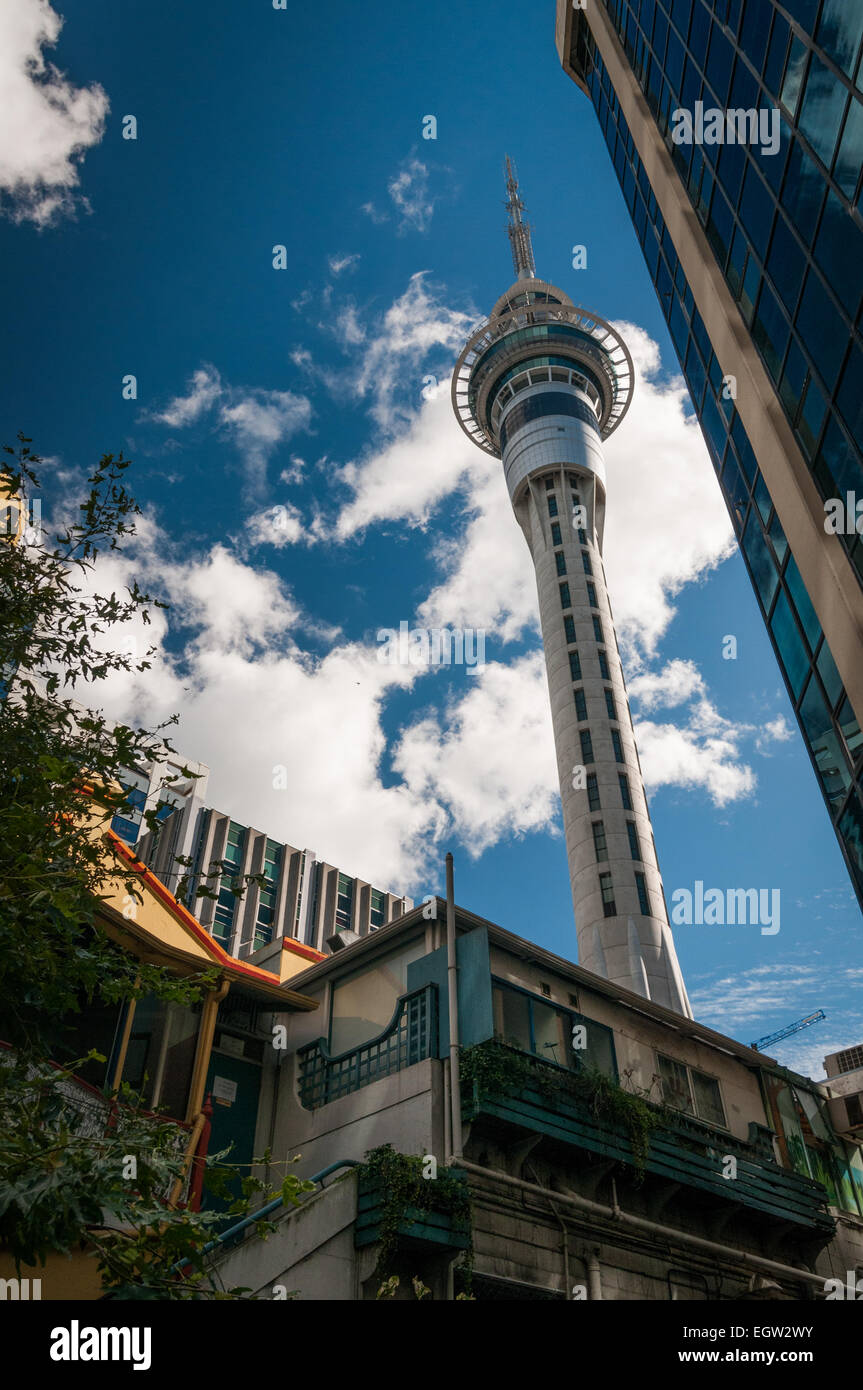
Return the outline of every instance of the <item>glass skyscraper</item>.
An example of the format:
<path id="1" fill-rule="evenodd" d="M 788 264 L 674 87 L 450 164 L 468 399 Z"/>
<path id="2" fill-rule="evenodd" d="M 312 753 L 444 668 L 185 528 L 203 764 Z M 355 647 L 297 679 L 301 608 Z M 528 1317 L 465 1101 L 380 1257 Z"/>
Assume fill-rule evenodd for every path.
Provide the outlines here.
<path id="1" fill-rule="evenodd" d="M 863 796 L 861 790 L 863 683 L 863 537 L 855 530 L 856 500 L 863 502 L 863 346 L 860 333 L 863 263 L 861 164 L 863 157 L 863 4 L 850 0 L 591 0 L 584 10 L 558 0 L 556 41 L 563 67 L 592 101 L 686 380 L 748 570 L 858 897 L 863 903 Z M 679 111 L 689 112 L 702 139 L 679 144 Z M 723 113 L 723 124 L 708 129 L 711 110 Z M 759 132 L 745 115 L 761 111 Z M 829 520 L 843 504 L 839 530 Z"/>

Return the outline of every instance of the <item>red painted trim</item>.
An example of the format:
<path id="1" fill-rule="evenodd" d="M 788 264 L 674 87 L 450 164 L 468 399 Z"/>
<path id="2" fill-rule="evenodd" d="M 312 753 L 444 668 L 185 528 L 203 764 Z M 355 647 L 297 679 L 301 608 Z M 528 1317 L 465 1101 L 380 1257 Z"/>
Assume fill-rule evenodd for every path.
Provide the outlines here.
<path id="1" fill-rule="evenodd" d="M 284 937 L 282 944 L 282 949 L 293 953 L 310 960 L 317 962 L 326 959 L 325 954 L 298 941 L 294 938 Z"/>
<path id="2" fill-rule="evenodd" d="M 153 894 L 208 952 L 214 960 L 232 973 L 255 981 L 277 987 L 282 983 L 274 974 L 258 967 L 242 963 L 225 951 L 223 947 L 211 937 L 184 905 L 180 904 L 174 896 L 148 868 L 138 858 L 130 847 L 112 830 L 108 829 L 104 834 L 128 861 L 133 871 L 141 877 Z M 312 958 L 316 960 L 325 958 L 319 953 L 313 951 Z M 303 951 L 311 949 L 303 947 Z"/>

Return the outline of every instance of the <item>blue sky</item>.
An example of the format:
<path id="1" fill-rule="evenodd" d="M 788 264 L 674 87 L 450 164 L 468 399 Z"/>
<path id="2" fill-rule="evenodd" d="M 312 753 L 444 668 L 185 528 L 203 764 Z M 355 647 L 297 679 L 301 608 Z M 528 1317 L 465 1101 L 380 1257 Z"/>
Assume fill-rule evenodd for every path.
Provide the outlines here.
<path id="1" fill-rule="evenodd" d="M 377 3 L 277 10 L 267 4 L 65 3 L 25 0 L 0 21 L 0 73 L 8 96 L 0 173 L 0 272 L 6 316 L 0 394 L 4 440 L 23 429 L 47 458 L 42 508 L 56 515 L 99 454 L 122 449 L 135 460 L 130 482 L 146 513 L 136 547 L 100 569 L 101 587 L 139 575 L 174 605 L 153 627 L 160 654 L 146 682 L 118 681 L 99 695 L 111 715 L 151 722 L 179 710 L 178 748 L 211 765 L 211 800 L 240 820 L 413 897 L 442 889 L 444 851 L 454 849 L 460 903 L 573 959 L 575 942 L 529 560 L 496 464 L 464 439 L 450 415 L 448 377 L 462 341 L 512 279 L 503 205 L 503 153 L 517 161 L 540 273 L 623 329 L 638 364 L 636 402 L 607 449 L 610 500 L 605 554 L 667 896 L 680 886 L 779 888 L 782 927 L 678 927 L 677 950 L 698 1018 L 747 1042 L 820 1007 L 828 1019 L 775 1050 L 780 1059 L 818 1075 L 823 1054 L 863 1036 L 861 918 L 688 402 L 642 258 L 590 106 L 557 65 L 553 4 L 472 3 L 470 11 Z M 485 629 L 487 665 L 478 673 L 382 666 L 376 633 L 401 622 Z M 573 245 L 587 247 L 587 269 L 572 270 Z M 737 637 L 737 660 L 722 660 L 722 639 Z M 124 116 L 137 117 L 137 140 L 122 139 Z M 137 399 L 122 399 L 125 375 L 137 377 Z M 423 117 L 436 116 L 437 139 L 423 140 Z M 287 270 L 273 269 L 273 246 L 286 247 Z M 287 768 L 287 790 L 273 789 L 274 767 Z"/>

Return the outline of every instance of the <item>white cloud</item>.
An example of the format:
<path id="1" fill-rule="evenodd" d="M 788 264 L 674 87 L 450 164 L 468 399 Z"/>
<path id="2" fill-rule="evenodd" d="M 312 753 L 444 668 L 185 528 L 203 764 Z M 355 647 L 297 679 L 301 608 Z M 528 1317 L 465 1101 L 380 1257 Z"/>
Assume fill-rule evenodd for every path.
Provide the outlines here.
<path id="1" fill-rule="evenodd" d="M 305 531 L 300 512 L 292 503 L 282 503 L 249 516 L 245 523 L 249 541 L 253 545 L 269 544 L 278 549 L 297 543 L 305 537 Z"/>
<path id="2" fill-rule="evenodd" d="M 369 201 L 362 205 L 360 210 L 371 219 L 374 225 L 381 225 L 389 220 L 388 214 L 377 209 L 373 202 Z"/>
<path id="3" fill-rule="evenodd" d="M 402 233 L 411 227 L 420 232 L 427 230 L 434 212 L 435 199 L 430 196 L 428 189 L 429 171 L 427 165 L 412 155 L 403 164 L 397 173 L 388 181 L 388 192 L 401 218 L 397 232 Z"/>
<path id="4" fill-rule="evenodd" d="M 46 0 L 8 0 L 0 9 L 0 195 L 0 210 L 17 222 L 31 221 L 40 227 L 73 210 L 79 182 L 78 166 L 86 151 L 102 139 L 110 102 L 98 83 L 76 88 L 55 65 L 47 61 L 42 49 L 56 45 L 63 21 Z"/>
<path id="5" fill-rule="evenodd" d="M 219 424 L 231 439 L 242 458 L 248 483 L 254 493 L 260 491 L 265 480 L 268 460 L 278 446 L 298 432 L 309 428 L 312 414 L 311 403 L 307 397 L 290 391 L 267 390 L 258 388 L 236 388 L 223 381 L 215 367 L 205 364 L 193 373 L 185 395 L 176 397 L 164 408 L 145 414 L 146 418 L 175 429 L 182 429 L 197 423 L 214 410 Z"/>
<path id="6" fill-rule="evenodd" d="M 704 692 L 704 681 L 692 660 L 674 659 L 661 670 L 643 672 L 629 680 L 629 694 L 638 700 L 640 707 L 645 710 L 674 707 Z"/>
<path id="7" fill-rule="evenodd" d="M 161 411 L 153 412 L 151 418 L 172 428 L 184 428 L 198 421 L 222 395 L 224 389 L 218 371 L 213 367 L 206 365 L 194 371 L 185 395 L 176 397 Z"/>
<path id="8" fill-rule="evenodd" d="M 604 445 L 609 480 L 604 545 L 604 562 L 615 614 L 618 637 L 633 669 L 653 653 L 675 614 L 672 600 L 684 585 L 705 577 L 733 552 L 735 542 L 725 506 L 696 420 L 685 413 L 689 395 L 680 376 L 660 385 L 658 345 L 636 324 L 615 324 L 629 347 L 635 366 L 635 392 L 626 419 Z"/>
<path id="9" fill-rule="evenodd" d="M 333 255 L 328 258 L 328 266 L 331 274 L 336 278 L 346 270 L 353 269 L 360 259 L 359 253 L 341 255 Z"/>
<path id="10" fill-rule="evenodd" d="M 509 665 L 492 662 L 478 668 L 468 693 L 450 707 L 445 725 L 432 714 L 405 731 L 394 753 L 393 764 L 418 800 L 437 799 L 445 806 L 455 828 L 470 854 L 475 857 L 503 838 L 539 830 L 556 830 L 556 818 L 559 810 L 556 769 L 544 661 L 540 654 L 533 653 Z"/>

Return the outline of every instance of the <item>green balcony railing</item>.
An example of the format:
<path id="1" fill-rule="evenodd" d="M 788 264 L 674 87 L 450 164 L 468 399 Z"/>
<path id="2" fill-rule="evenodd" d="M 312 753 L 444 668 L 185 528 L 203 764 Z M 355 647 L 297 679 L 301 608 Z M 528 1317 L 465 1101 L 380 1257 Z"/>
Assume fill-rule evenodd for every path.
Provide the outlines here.
<path id="1" fill-rule="evenodd" d="M 576 1149 L 625 1164 L 648 1175 L 695 1189 L 721 1201 L 739 1204 L 768 1218 L 805 1228 L 809 1236 L 829 1239 L 836 1227 L 827 1207 L 827 1193 L 821 1184 L 781 1167 L 767 1152 L 763 1130 L 756 1126 L 755 1142 L 748 1143 L 681 1114 L 670 1117 L 657 1110 L 658 1122 L 649 1135 L 646 1154 L 638 1157 L 624 1121 L 598 1112 L 588 1098 L 567 1092 L 565 1080 L 555 1085 L 556 1068 L 521 1053 L 527 1075 L 509 1084 L 473 1085 L 463 1090 L 463 1118 L 468 1122 L 488 1124 L 495 1128 L 538 1133 Z M 725 1160 L 734 1157 L 736 1169 Z"/>
<path id="2" fill-rule="evenodd" d="M 436 984 L 428 984 L 399 998 L 392 1021 L 379 1035 L 355 1048 L 334 1056 L 330 1055 L 325 1038 L 321 1038 L 298 1049 L 299 1093 L 302 1106 L 315 1109 L 436 1054 L 438 1017 Z"/>

